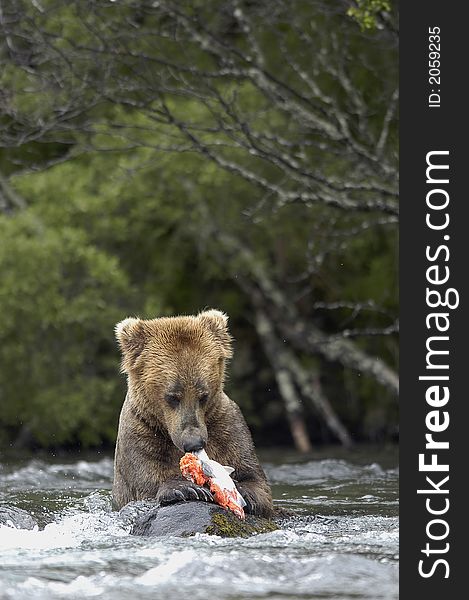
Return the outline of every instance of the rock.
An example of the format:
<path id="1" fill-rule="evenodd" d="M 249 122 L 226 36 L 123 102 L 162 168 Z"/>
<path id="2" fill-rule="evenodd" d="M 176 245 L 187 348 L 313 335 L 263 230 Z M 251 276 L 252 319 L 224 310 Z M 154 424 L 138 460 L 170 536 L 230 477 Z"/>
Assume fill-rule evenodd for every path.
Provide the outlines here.
<path id="1" fill-rule="evenodd" d="M 271 520 L 246 514 L 246 518 L 243 522 L 231 512 L 226 510 L 215 504 L 200 502 L 182 502 L 175 504 L 154 508 L 136 520 L 131 533 L 135 535 L 148 536 L 190 536 L 196 533 L 206 533 L 223 537 L 248 537 L 256 534 L 269 532 L 278 529 L 277 525 Z"/>
<path id="2" fill-rule="evenodd" d="M 5 505 L 0 505 L 0 524 L 5 525 L 12 526 L 18 529 L 26 529 L 31 530 L 38 525 L 33 517 L 26 511 L 18 508 Z"/>
<path id="3" fill-rule="evenodd" d="M 135 523 L 139 518 L 144 516 L 151 511 L 159 507 L 159 503 L 155 500 L 141 500 L 131 502 L 124 506 L 119 512 L 119 517 L 124 521 L 130 523 Z"/>

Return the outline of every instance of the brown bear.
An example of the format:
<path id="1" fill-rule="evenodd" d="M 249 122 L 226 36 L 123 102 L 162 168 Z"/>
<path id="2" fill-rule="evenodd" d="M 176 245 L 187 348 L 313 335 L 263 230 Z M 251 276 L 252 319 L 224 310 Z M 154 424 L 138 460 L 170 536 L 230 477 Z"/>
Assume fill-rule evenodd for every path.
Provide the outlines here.
<path id="1" fill-rule="evenodd" d="M 128 392 L 121 411 L 115 452 L 113 494 L 114 505 L 119 509 L 130 501 L 156 498 L 162 505 L 187 500 L 212 500 L 209 491 L 182 478 L 178 462 L 184 453 L 205 448 L 209 457 L 234 469 L 232 477 L 247 504 L 245 511 L 261 516 L 270 516 L 273 512 L 271 492 L 265 474 L 258 461 L 250 433 L 240 409 L 224 392 L 225 362 L 232 356 L 231 339 L 227 326 L 228 316 L 217 310 L 208 310 L 196 316 L 163 317 L 150 320 L 127 318 L 116 325 L 116 336 L 122 352 L 122 371 L 127 374 Z"/>

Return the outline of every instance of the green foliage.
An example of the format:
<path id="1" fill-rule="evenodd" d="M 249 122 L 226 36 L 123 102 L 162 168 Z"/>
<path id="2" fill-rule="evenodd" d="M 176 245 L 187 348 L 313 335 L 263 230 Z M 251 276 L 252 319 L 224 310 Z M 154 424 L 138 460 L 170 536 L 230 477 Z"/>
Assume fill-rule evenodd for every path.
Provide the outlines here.
<path id="1" fill-rule="evenodd" d="M 377 15 L 382 12 L 389 12 L 391 9 L 391 3 L 387 0 L 356 0 L 355 6 L 349 7 L 347 14 L 354 19 L 355 19 L 360 26 L 362 30 L 374 30 L 377 26 Z"/>
<path id="2" fill-rule="evenodd" d="M 15 178 L 15 189 L 30 202 L 30 208 L 14 217 L 0 219 L 2 246 L 0 261 L 2 276 L 0 310 L 10 317 L 0 325 L 0 387 L 5 398 L 15 398 L 14 403 L 1 402 L 0 423 L 18 433 L 18 417 L 37 442 L 45 446 L 76 443 L 86 446 L 113 441 L 116 431 L 116 421 L 124 390 L 117 370 L 118 360 L 112 333 L 114 324 L 131 313 L 150 318 L 156 315 L 190 313 L 212 305 L 227 311 L 236 340 L 235 358 L 227 388 L 241 405 L 259 440 L 271 444 L 268 430 L 286 427 L 273 380 L 255 336 L 252 309 L 223 265 L 213 260 L 217 242 L 204 236 L 202 202 L 209 206 L 212 219 L 245 240 L 278 281 L 293 280 L 306 269 L 304 245 L 323 213 L 298 206 L 272 213 L 265 211 L 257 222 L 242 214 L 246 207 L 247 184 L 195 156 L 187 155 L 177 161 L 146 149 L 134 154 L 92 154 L 44 171 Z M 374 298 L 392 311 L 396 308 L 395 284 L 394 237 L 371 234 L 356 239 L 343 254 L 334 254 L 309 281 L 314 286 L 314 300 L 330 301 L 338 297 L 355 302 Z M 336 373 L 334 386 L 327 393 L 342 406 L 342 416 L 353 424 L 366 418 L 366 413 L 341 402 Z M 358 388 L 346 377 L 344 381 L 353 397 L 370 398 L 371 408 L 379 388 L 369 382 Z M 380 318 L 366 314 L 354 321 L 354 326 L 380 324 Z M 348 315 L 324 313 L 331 330 Z M 234 256 L 229 270 L 242 274 Z M 219 200 L 230 188 L 230 201 L 222 205 Z M 377 339 L 376 354 L 384 352 Z M 278 439 L 289 440 L 287 430 Z M 388 419 L 385 409 L 380 418 Z"/>
<path id="3" fill-rule="evenodd" d="M 14 431 L 19 422 L 28 434 L 43 445 L 57 445 L 73 442 L 80 442 L 87 445 L 113 439 L 112 423 L 115 419 L 116 391 L 120 387 L 116 367 L 116 356 L 110 337 L 113 325 L 122 316 L 122 305 L 129 293 L 128 281 L 116 258 L 90 244 L 86 231 L 66 226 L 52 228 L 41 219 L 32 208 L 14 218 L 0 217 L 0 270 L 2 274 L 0 293 L 0 310 L 4 317 L 0 323 L 0 387 L 1 391 L 0 422 Z"/>
<path id="4" fill-rule="evenodd" d="M 299 180 L 285 175 L 285 161 L 302 161 L 311 180 L 328 177 L 338 189 L 352 181 L 365 187 L 374 183 L 362 168 L 367 159 L 366 141 L 379 139 L 397 73 L 392 51 L 381 51 L 340 11 L 330 14 L 302 1 L 295 6 L 321 56 L 339 56 L 339 68 L 313 60 L 287 19 L 280 17 L 271 27 L 255 21 L 267 66 L 286 85 L 276 102 L 252 80 L 212 77 L 206 86 L 196 73 L 186 71 L 179 81 L 164 61 L 209 72 L 219 60 L 192 42 L 182 47 L 168 17 L 155 17 L 153 3 L 130 7 L 127 3 L 90 3 L 61 3 L 42 2 L 51 12 L 41 13 L 28 2 L 25 6 L 33 37 L 21 39 L 25 49 L 41 43 L 40 31 L 48 39 L 47 52 L 33 69 L 11 59 L 0 74 L 0 84 L 9 91 L 7 109 L 0 120 L 11 148 L 0 152 L 0 169 L 28 208 L 0 216 L 0 387 L 0 434 L 4 442 L 27 441 L 43 446 L 111 444 L 115 438 L 118 413 L 125 392 L 112 330 L 116 322 L 129 315 L 148 317 L 196 312 L 212 305 L 228 312 L 236 344 L 228 389 L 241 406 L 257 439 L 266 444 L 291 441 L 284 409 L 271 369 L 255 331 L 253 304 L 242 283 L 250 276 L 240 254 L 224 250 L 217 233 L 229 234 L 254 253 L 257 262 L 307 321 L 334 335 L 342 330 L 386 327 L 397 312 L 396 234 L 392 227 L 372 226 L 373 213 L 342 211 L 328 205 L 291 200 L 278 202 L 256 184 L 209 159 L 208 153 L 251 170 L 270 182 L 293 192 Z M 324 388 L 338 414 L 356 436 L 375 439 L 392 435 L 396 416 L 395 402 L 376 382 L 318 357 L 297 352 L 304 368 L 320 372 Z M 336 123 L 340 109 L 357 133 L 358 155 L 351 153 L 342 138 L 325 141 L 316 125 L 302 127 L 284 107 L 291 99 Z M 192 17 L 211 22 L 236 48 L 249 49 L 229 13 L 215 10 L 219 3 L 199 1 L 185 8 Z M 356 345 L 394 366 L 397 362 L 396 337 L 357 338 Z M 365 31 L 375 27 L 377 14 L 391 9 L 387 1 L 359 1 L 348 12 Z M 253 130 L 266 133 L 257 152 L 245 150 L 246 139 L 235 128 L 237 114 L 221 114 L 220 105 L 236 108 Z M 310 407 L 304 405 L 310 432 L 318 440 L 329 440 Z M 182 136 L 173 121 L 190 123 L 205 151 Z M 397 128 L 390 112 L 388 145 L 392 154 L 397 144 Z M 263 160 L 262 154 L 278 137 L 280 152 L 273 161 Z M 337 302 L 347 305 L 371 303 L 377 310 L 324 307 Z M 305 83 L 305 74 L 316 78 L 322 97 Z M 56 116 L 68 101 L 74 110 L 62 120 Z M 61 53 L 76 52 L 73 62 L 56 62 Z M 29 135 L 16 144 L 16 132 L 29 125 Z M 365 193 L 350 186 L 352 201 Z M 293 59 L 294 68 L 285 64 L 285 53 Z M 120 103 L 121 85 L 126 88 L 125 102 Z M 151 59 L 139 63 L 138 51 Z M 38 171 L 50 160 L 59 163 Z M 284 46 L 277 43 L 280 30 Z"/>

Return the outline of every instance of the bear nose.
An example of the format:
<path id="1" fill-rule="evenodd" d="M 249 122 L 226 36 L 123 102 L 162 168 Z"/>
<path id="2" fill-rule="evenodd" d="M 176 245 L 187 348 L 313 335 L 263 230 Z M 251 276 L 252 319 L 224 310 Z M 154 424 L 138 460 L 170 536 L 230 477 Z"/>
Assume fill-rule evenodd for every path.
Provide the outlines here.
<path id="1" fill-rule="evenodd" d="M 205 442 L 201 436 L 194 436 L 186 439 L 183 444 L 183 448 L 184 452 L 196 452 L 203 449 L 205 446 Z"/>

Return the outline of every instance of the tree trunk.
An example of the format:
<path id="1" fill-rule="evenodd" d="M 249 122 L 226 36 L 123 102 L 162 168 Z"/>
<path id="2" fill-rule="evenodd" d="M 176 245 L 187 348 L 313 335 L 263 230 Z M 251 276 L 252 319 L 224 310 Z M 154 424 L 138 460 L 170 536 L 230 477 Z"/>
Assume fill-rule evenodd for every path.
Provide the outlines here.
<path id="1" fill-rule="evenodd" d="M 328 427 L 337 437 L 343 446 L 349 448 L 354 444 L 350 434 L 337 415 L 328 399 L 324 394 L 320 381 L 318 372 L 308 373 L 301 365 L 292 352 L 290 358 L 290 368 L 294 374 L 299 387 L 304 397 L 310 399 L 312 403 Z"/>
<path id="2" fill-rule="evenodd" d="M 276 380 L 281 397 L 282 397 L 290 426 L 291 433 L 297 450 L 302 453 L 308 453 L 312 451 L 312 447 L 307 430 L 304 418 L 302 402 L 297 392 L 290 372 L 286 367 L 283 353 L 279 347 L 274 331 L 270 324 L 261 311 L 256 311 L 256 329 L 264 349 L 264 351 L 271 364 Z"/>
<path id="3" fill-rule="evenodd" d="M 256 309 L 256 329 L 263 344 L 264 349 L 272 365 L 281 394 L 284 399 L 288 414 L 294 416 L 299 413 L 295 409 L 299 406 L 303 410 L 295 389 L 301 390 L 302 396 L 309 399 L 328 428 L 340 441 L 346 447 L 352 447 L 351 436 L 336 414 L 333 408 L 323 393 L 317 374 L 309 375 L 289 348 L 279 342 L 274 326 L 261 308 Z M 291 427 L 293 436 L 293 428 L 290 420 Z M 291 400 L 295 398 L 295 403 Z"/>

